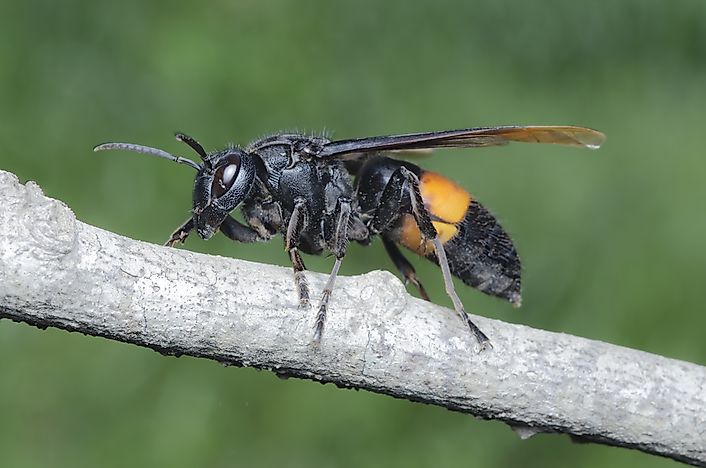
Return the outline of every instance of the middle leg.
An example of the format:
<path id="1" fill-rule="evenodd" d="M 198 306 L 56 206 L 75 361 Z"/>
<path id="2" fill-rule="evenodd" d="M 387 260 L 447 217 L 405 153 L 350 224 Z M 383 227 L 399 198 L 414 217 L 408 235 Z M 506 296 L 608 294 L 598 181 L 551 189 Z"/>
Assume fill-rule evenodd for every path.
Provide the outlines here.
<path id="1" fill-rule="evenodd" d="M 328 305 L 341 264 L 347 248 L 348 240 L 348 228 L 351 211 L 351 205 L 350 200 L 343 198 L 339 198 L 335 214 L 335 223 L 330 244 L 330 248 L 336 258 L 335 263 L 323 291 L 315 322 L 314 343 L 318 344 L 321 339 L 324 327 Z"/>
<path id="2" fill-rule="evenodd" d="M 386 251 L 394 264 L 405 280 L 405 284 L 412 283 L 418 290 L 421 297 L 425 300 L 430 301 L 430 299 L 425 289 L 417 277 L 415 269 L 411 264 L 404 256 L 395 243 L 385 235 L 382 235 L 381 238 Z"/>

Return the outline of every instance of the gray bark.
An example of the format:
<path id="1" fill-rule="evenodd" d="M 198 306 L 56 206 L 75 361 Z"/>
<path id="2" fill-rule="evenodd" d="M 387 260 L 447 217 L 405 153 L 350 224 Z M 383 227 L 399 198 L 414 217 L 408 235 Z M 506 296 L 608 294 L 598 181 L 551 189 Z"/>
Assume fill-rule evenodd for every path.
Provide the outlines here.
<path id="1" fill-rule="evenodd" d="M 337 282 L 321 346 L 311 345 L 315 310 L 299 310 L 290 269 L 201 254 L 132 240 L 79 222 L 63 203 L 45 197 L 35 183 L 19 184 L 15 175 L 0 171 L 0 316 L 45 328 L 50 326 L 144 346 L 166 354 L 199 356 L 231 365 L 258 367 L 284 375 L 330 382 L 342 387 L 355 387 L 510 423 L 523 438 L 538 432 L 562 432 L 587 440 L 632 448 L 706 467 L 706 367 L 597 341 L 510 324 L 481 317 L 472 318 L 490 337 L 495 349 L 477 354 L 473 338 L 453 311 L 410 297 L 399 280 L 390 273 L 377 271 L 355 277 L 343 277 Z M 322 287 L 326 276 L 308 273 L 314 297 Z"/>

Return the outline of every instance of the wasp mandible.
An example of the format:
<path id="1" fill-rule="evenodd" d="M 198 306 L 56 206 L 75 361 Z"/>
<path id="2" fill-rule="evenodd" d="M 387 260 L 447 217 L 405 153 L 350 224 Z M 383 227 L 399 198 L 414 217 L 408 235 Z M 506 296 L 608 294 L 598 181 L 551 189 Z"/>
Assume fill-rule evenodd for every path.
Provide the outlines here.
<path id="1" fill-rule="evenodd" d="M 482 292 L 502 298 L 517 306 L 521 304 L 521 271 L 519 258 L 512 241 L 493 215 L 474 199 L 470 193 L 442 175 L 421 168 L 413 163 L 388 157 L 391 153 L 457 147 L 466 148 L 504 145 L 510 142 L 550 143 L 595 149 L 603 143 L 605 135 L 592 129 L 570 126 L 499 126 L 331 141 L 323 137 L 289 133 L 281 133 L 254 141 L 244 148 L 234 146 L 208 153 L 195 139 L 178 132 L 175 138 L 191 147 L 200 157 L 201 163 L 151 147 L 126 143 L 107 143 L 96 146 L 94 150 L 126 150 L 160 157 L 191 166 L 197 171 L 194 185 L 192 214 L 170 237 L 165 245 L 172 246 L 184 241 L 193 229 L 203 239 L 209 239 L 219 230 L 231 240 L 248 243 L 268 240 L 281 233 L 293 267 L 295 284 L 300 306 L 308 308 L 310 299 L 301 252 L 312 254 L 333 253 L 335 262 L 321 296 L 315 321 L 314 343 L 321 340 L 332 290 L 350 240 L 367 246 L 375 236 L 380 236 L 386 251 L 406 282 L 414 284 L 424 299 L 430 300 L 411 264 L 398 249 L 401 245 L 441 266 L 446 291 L 456 311 L 476 338 L 482 350 L 490 346 L 489 338 L 471 321 L 455 291 L 452 275 Z M 230 215 L 237 207 L 241 208 L 246 225 Z"/>

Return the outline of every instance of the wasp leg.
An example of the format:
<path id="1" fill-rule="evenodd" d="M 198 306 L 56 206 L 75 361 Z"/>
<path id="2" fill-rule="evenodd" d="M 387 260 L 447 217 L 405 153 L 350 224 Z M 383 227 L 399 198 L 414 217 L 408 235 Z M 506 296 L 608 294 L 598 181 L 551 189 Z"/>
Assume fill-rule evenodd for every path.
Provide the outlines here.
<path id="1" fill-rule="evenodd" d="M 467 325 L 476 338 L 480 347 L 480 351 L 493 347 L 489 339 L 472 321 L 466 312 L 462 303 L 456 292 L 453 284 L 452 277 L 445 252 L 442 244 L 437 236 L 432 241 L 436 252 L 438 261 L 441 268 L 447 294 L 451 299 L 457 312 Z"/>
<path id="2" fill-rule="evenodd" d="M 421 297 L 425 300 L 430 301 L 430 299 L 425 289 L 417 277 L 415 269 L 402 253 L 392 240 L 383 235 L 381 238 L 386 251 L 396 267 L 402 275 L 406 283 L 412 283 L 418 290 Z"/>
<path id="3" fill-rule="evenodd" d="M 351 205 L 350 201 L 344 198 L 339 198 L 335 214 L 335 222 L 331 246 L 331 250 L 336 258 L 334 265 L 323 291 L 318 310 L 315 322 L 314 343 L 317 344 L 320 342 L 324 327 L 328 305 L 334 286 L 336 278 L 342 262 L 342 259 L 345 255 L 348 242 L 348 228 L 351 211 Z"/>
<path id="4" fill-rule="evenodd" d="M 401 205 L 402 195 L 406 193 L 410 196 L 411 212 L 415 219 L 423 239 L 431 241 L 434 248 L 439 265 L 442 271 L 446 292 L 454 304 L 454 308 L 468 327 L 479 343 L 481 351 L 493 347 L 488 338 L 471 320 L 457 294 L 454 287 L 446 254 L 441 241 L 433 224 L 429 213 L 424 204 L 419 187 L 419 179 L 414 173 L 403 166 L 394 172 L 385 188 L 382 200 L 385 200 L 378 209 L 373 220 L 373 227 L 378 233 L 383 231 L 399 218 L 403 211 Z M 397 207 L 393 206 L 396 201 Z"/>
<path id="5" fill-rule="evenodd" d="M 308 308 L 310 304 L 310 297 L 308 284 L 304 272 L 306 268 L 297 247 L 297 241 L 302 231 L 308 222 L 308 211 L 306 207 L 306 200 L 300 197 L 295 200 L 294 208 L 290 217 L 285 237 L 285 249 L 289 254 L 293 267 L 295 285 L 298 294 L 299 304 L 300 308 Z"/>
<path id="6" fill-rule="evenodd" d="M 310 300 L 308 284 L 305 274 L 306 268 L 297 248 L 296 247 L 289 250 L 290 259 L 293 266 L 295 284 L 298 294 L 300 308 L 308 308 L 310 304 Z"/>
<path id="7" fill-rule="evenodd" d="M 289 249 L 289 254 L 293 265 L 295 282 L 301 307 L 309 307 L 309 295 L 308 286 L 304 274 L 305 266 L 296 246 Z M 258 240 L 264 240 L 256 230 L 243 225 L 233 218 L 229 216 L 220 226 L 221 231 L 230 239 L 242 242 L 254 242 Z"/>
<path id="8" fill-rule="evenodd" d="M 282 224 L 282 216 L 280 204 L 269 201 L 261 203 L 243 206 L 242 213 L 249 227 L 257 231 L 261 240 L 269 240 L 279 229 Z"/>
<path id="9" fill-rule="evenodd" d="M 230 239 L 236 241 L 246 243 L 252 243 L 263 239 L 256 230 L 242 224 L 238 221 L 230 216 L 227 216 L 221 224 L 219 228 L 222 233 Z"/>
<path id="10" fill-rule="evenodd" d="M 434 247 L 438 262 L 441 269 L 445 285 L 446 292 L 453 302 L 455 310 L 461 317 L 467 325 L 479 343 L 481 351 L 492 347 L 488 337 L 472 322 L 455 290 L 445 251 L 442 243 L 438 237 L 437 232 L 433 225 L 428 211 L 424 205 L 419 186 L 419 180 L 415 174 L 403 167 L 400 169 L 407 180 L 408 189 L 410 193 L 412 213 L 424 238 L 431 240 Z"/>
<path id="11" fill-rule="evenodd" d="M 183 223 L 180 227 L 175 230 L 167 241 L 166 241 L 164 245 L 170 247 L 174 247 L 178 243 L 184 243 L 189 234 L 194 228 L 194 223 L 193 218 L 190 217 L 188 220 Z"/>
<path id="12" fill-rule="evenodd" d="M 290 217 L 285 237 L 285 250 L 288 251 L 291 249 L 296 247 L 296 242 L 299 238 L 300 234 L 304 229 L 308 223 L 308 212 L 306 208 L 306 203 L 305 199 L 301 197 L 297 197 L 294 202 L 294 208 Z"/>

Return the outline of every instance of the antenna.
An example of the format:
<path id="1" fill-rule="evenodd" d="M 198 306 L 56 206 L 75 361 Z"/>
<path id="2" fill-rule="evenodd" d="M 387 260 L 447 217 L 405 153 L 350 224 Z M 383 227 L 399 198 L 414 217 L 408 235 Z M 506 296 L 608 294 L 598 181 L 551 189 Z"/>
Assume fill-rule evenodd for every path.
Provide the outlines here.
<path id="1" fill-rule="evenodd" d="M 159 149 L 146 146 L 128 143 L 122 143 L 113 142 L 97 145 L 94 149 L 95 152 L 109 150 L 125 150 L 150 155 L 166 159 L 182 164 L 189 165 L 198 171 L 202 170 L 202 166 L 191 160 L 180 156 L 176 156 Z M 193 142 L 201 149 L 203 153 L 203 149 L 197 143 Z"/>
<path id="2" fill-rule="evenodd" d="M 187 144 L 189 146 L 197 153 L 198 153 L 202 160 L 208 164 L 208 156 L 206 152 L 202 146 L 193 138 L 183 133 L 177 132 L 175 136 L 177 140 Z"/>

